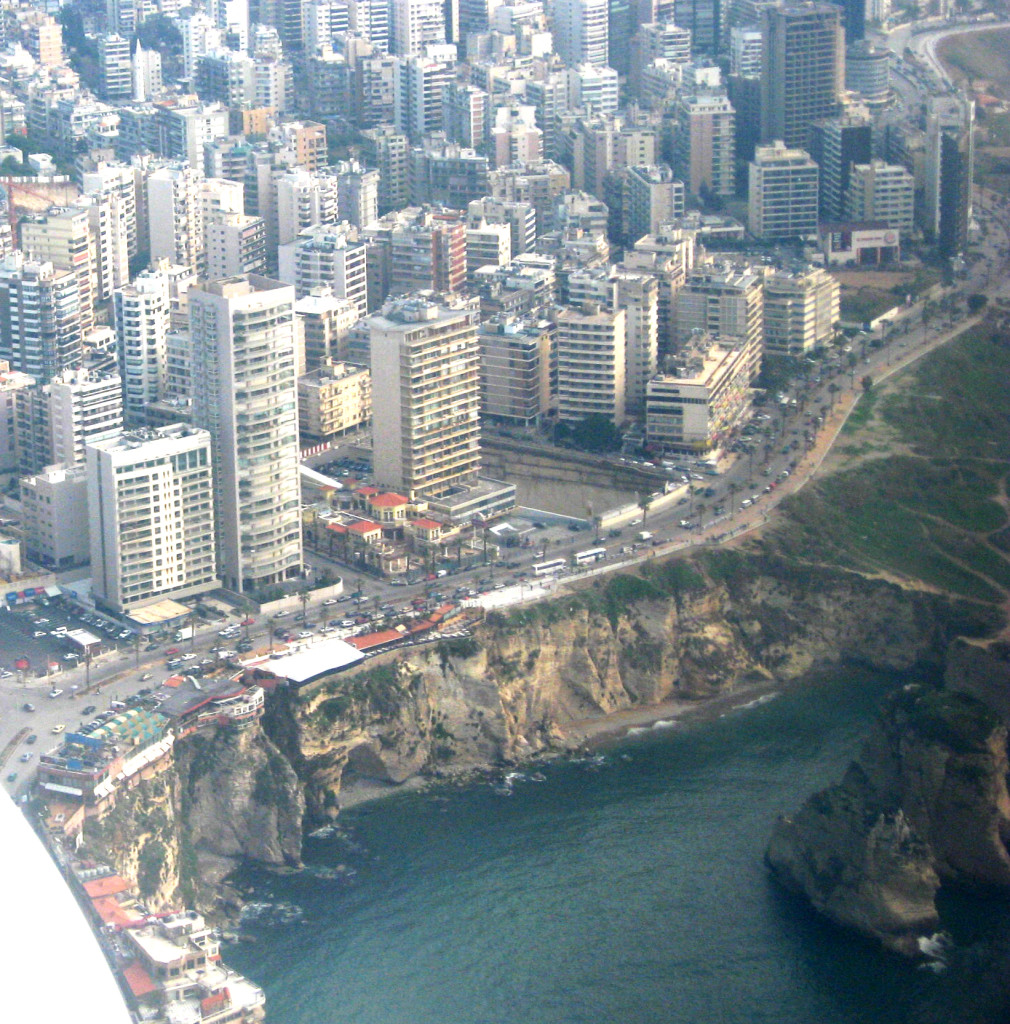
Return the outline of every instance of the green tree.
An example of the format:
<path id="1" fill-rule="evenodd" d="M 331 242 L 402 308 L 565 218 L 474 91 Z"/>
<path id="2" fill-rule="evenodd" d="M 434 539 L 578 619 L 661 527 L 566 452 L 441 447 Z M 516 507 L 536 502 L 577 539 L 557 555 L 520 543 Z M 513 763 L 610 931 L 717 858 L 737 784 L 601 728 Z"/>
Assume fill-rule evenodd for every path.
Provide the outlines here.
<path id="1" fill-rule="evenodd" d="M 590 414 L 571 428 L 571 439 L 576 446 L 585 450 L 596 452 L 611 451 L 619 449 L 621 444 L 621 434 L 610 418 L 602 414 Z"/>
<path id="2" fill-rule="evenodd" d="M 639 493 L 637 497 L 637 504 L 642 512 L 642 519 L 643 523 L 646 521 L 649 509 L 651 508 L 652 500 L 652 495 L 647 493 Z"/>
<path id="3" fill-rule="evenodd" d="M 988 302 L 988 297 L 980 293 L 974 293 L 967 298 L 967 306 L 969 313 L 976 314 L 982 311 L 986 306 Z"/>
<path id="4" fill-rule="evenodd" d="M 874 382 L 871 375 L 867 374 L 861 378 L 861 385 L 864 393 L 868 393 L 872 388 Z"/>

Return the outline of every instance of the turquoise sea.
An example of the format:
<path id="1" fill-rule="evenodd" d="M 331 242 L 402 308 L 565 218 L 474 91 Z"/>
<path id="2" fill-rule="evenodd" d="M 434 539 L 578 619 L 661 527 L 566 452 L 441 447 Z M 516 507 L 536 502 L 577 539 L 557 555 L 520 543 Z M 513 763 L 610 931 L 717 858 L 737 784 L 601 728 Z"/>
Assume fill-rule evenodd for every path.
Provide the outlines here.
<path id="1" fill-rule="evenodd" d="M 711 721 L 650 729 L 608 750 L 602 760 L 542 765 L 543 781 L 516 779 L 508 796 L 484 783 L 389 798 L 344 813 L 340 833 L 306 841 L 307 871 L 286 878 L 249 871 L 258 917 L 245 926 L 258 940 L 226 948 L 226 960 L 266 988 L 269 1024 L 920 1024 L 992 1024 L 1009 1020 L 1010 907 L 989 897 L 954 895 L 944 901 L 952 940 L 943 955 L 923 965 L 910 964 L 818 918 L 798 899 L 770 882 L 761 860 L 775 816 L 794 809 L 813 790 L 838 778 L 861 744 L 882 693 L 897 681 L 847 669 Z"/>

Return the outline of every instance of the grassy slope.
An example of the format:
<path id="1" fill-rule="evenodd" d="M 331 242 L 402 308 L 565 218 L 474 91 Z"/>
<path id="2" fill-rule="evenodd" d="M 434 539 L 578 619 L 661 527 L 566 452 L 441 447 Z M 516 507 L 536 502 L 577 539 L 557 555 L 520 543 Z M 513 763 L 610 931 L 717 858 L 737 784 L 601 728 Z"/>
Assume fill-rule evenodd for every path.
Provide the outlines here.
<path id="1" fill-rule="evenodd" d="M 839 471 L 814 483 L 784 505 L 785 521 L 765 541 L 791 558 L 903 579 L 981 602 L 1003 605 L 1010 594 L 1010 533 L 1006 492 L 1010 460 L 1010 338 L 982 328 L 966 333 L 865 397 L 851 419 Z"/>

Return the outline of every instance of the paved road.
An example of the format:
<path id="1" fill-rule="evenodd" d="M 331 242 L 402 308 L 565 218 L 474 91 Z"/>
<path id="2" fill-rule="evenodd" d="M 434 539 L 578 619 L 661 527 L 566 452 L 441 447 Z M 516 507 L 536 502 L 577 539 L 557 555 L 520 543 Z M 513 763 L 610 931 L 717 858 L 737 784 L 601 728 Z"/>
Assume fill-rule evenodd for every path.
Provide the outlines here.
<path id="1" fill-rule="evenodd" d="M 697 498 L 687 506 L 647 515 L 647 528 L 664 543 L 657 549 L 639 550 L 634 557 L 616 556 L 627 562 L 751 531 L 765 525 L 770 511 L 787 495 L 799 489 L 816 471 L 858 396 L 857 380 L 867 373 L 879 380 L 945 341 L 964 326 L 944 327 L 939 316 L 923 324 L 920 307 L 912 307 L 907 333 L 899 333 L 879 351 L 869 350 L 854 370 L 844 365 L 791 388 L 802 404 L 764 423 L 772 428 L 752 456 L 742 457 L 726 475 L 696 482 L 698 487 L 713 486 L 715 494 L 703 502 L 710 511 L 718 502 L 726 505 L 727 515 L 712 522 L 711 510 L 701 530 L 684 531 L 677 524 L 696 510 Z M 8 749 L 6 764 L 0 763 L 0 774 L 17 771 L 18 779 L 7 787 L 16 794 L 23 792 L 30 765 L 22 765 L 17 757 L 29 751 L 36 755 L 56 742 L 51 730 L 56 725 L 74 726 L 81 720 L 83 707 L 94 704 L 99 711 L 107 709 L 110 701 L 158 684 L 168 673 L 163 652 L 114 651 L 91 664 L 63 671 L 58 682 L 64 693 L 50 700 L 46 679 L 0 678 L 0 762 Z M 992 297 L 1010 295 L 1010 263 L 999 254 L 1010 250 L 1010 204 L 1001 197 L 979 192 L 978 212 L 988 231 L 981 248 L 985 258 L 972 267 L 960 290 L 966 294 L 983 290 Z M 348 591 L 360 587 L 369 611 L 385 601 L 402 608 L 419 594 L 448 593 L 460 585 L 473 586 L 480 579 L 515 582 L 512 571 L 482 566 L 437 581 L 397 587 L 332 563 L 332 568 L 345 578 Z M 553 529 L 531 532 L 536 546 L 526 549 L 506 549 L 505 556 L 526 566 L 541 556 L 543 541 L 549 540 L 548 557 L 565 557 L 594 543 L 592 533 Z M 225 623 L 199 626 L 195 637 L 176 646 L 204 658 L 220 640 L 216 633 Z M 354 605 L 345 603 L 325 608 L 309 604 L 309 619 L 343 618 Z M 268 645 L 270 624 L 261 620 L 247 630 L 259 647 Z M 628 527 L 620 539 L 603 538 L 612 551 L 630 544 L 638 527 Z M 793 461 L 800 463 L 771 494 L 761 494 Z M 829 410 L 825 421 L 812 429 L 806 422 L 824 406 Z M 308 561 L 320 571 L 331 566 L 325 558 L 310 554 Z M 740 499 L 757 494 L 754 506 L 740 512 Z M 28 701 L 38 710 L 28 714 L 20 709 Z M 33 733 L 39 739 L 29 747 L 23 739 Z M 771 445 L 770 457 L 765 460 L 765 440 Z M 798 451 L 782 450 L 799 441 Z M 806 431 L 811 437 L 809 450 L 803 436 Z"/>

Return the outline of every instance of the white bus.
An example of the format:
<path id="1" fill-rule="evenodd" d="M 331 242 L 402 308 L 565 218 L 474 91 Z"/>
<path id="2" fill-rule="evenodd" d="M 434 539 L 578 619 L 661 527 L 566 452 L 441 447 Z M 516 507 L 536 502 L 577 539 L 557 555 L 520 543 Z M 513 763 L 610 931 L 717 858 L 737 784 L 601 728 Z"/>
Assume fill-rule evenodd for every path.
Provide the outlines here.
<path id="1" fill-rule="evenodd" d="M 540 576 L 554 575 L 563 571 L 567 566 L 566 560 L 562 558 L 557 558 L 538 563 L 533 564 L 532 568 L 535 575 Z"/>
<path id="2" fill-rule="evenodd" d="M 576 565 L 581 565 L 592 564 L 602 560 L 606 557 L 607 552 L 605 548 L 600 547 L 585 550 L 575 553 L 573 557 Z"/>

